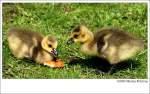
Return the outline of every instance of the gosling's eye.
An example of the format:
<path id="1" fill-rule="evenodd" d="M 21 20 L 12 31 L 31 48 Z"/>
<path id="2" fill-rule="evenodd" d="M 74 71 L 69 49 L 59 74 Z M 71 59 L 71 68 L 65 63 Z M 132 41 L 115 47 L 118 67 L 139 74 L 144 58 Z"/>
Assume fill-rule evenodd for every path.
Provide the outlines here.
<path id="1" fill-rule="evenodd" d="M 74 35 L 74 38 L 78 38 L 78 35 Z"/>
<path id="2" fill-rule="evenodd" d="M 51 47 L 53 46 L 49 44 L 48 47 L 52 48 Z"/>

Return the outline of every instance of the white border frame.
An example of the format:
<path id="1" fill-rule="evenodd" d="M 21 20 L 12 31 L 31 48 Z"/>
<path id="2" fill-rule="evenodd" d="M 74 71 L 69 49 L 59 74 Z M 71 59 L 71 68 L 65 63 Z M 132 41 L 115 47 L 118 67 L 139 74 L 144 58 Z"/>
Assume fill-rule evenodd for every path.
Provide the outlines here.
<path id="1" fill-rule="evenodd" d="M 2 0 L 2 3 L 148 3 L 148 0 Z"/>
<path id="2" fill-rule="evenodd" d="M 112 79 L 105 79 L 107 80 L 101 79 L 58 79 L 37 79 L 33 80 L 29 79 L 28 80 L 24 79 L 19 80 L 15 79 L 2 79 L 2 75 L 1 74 L 1 93 L 104 93 L 137 93 L 135 94 L 144 93 L 149 93 L 149 84 L 148 84 L 150 82 L 149 77 L 150 79 L 149 72 L 150 74 L 149 65 L 150 65 L 149 62 L 150 58 L 149 55 L 150 33 L 150 23 L 149 25 L 150 19 L 149 20 L 150 13 L 150 9 L 149 11 L 150 6 L 150 2 L 147 0 L 125 0 L 127 1 L 119 0 L 121 1 L 115 0 L 111 1 L 107 0 L 102 1 L 96 0 L 82 0 L 84 1 L 76 0 L 71 0 L 73 1 L 67 0 L 61 0 L 51 1 L 45 0 L 47 1 L 40 0 L 36 0 L 32 1 L 28 0 L 25 1 L 21 0 L 5 0 L 0 2 L 5 3 L 14 3 L 12 2 L 19 3 L 38 3 L 62 3 L 115 3 L 147 3 L 148 5 L 148 79 L 116 79 L 118 80 Z M 2 24 L 1 25 L 0 31 L 1 29 L 0 42 L 1 51 L 0 54 L 0 64 L 2 65 Z M 117 81 L 128 81 L 126 80 L 133 81 L 133 83 L 117 83 Z M 2 22 L 2 4 L 0 6 L 1 8 L 0 19 L 1 24 Z M 134 83 L 134 81 L 139 81 L 137 80 L 144 81 L 143 83 Z M 2 73 L 2 66 L 1 67 L 0 72 Z M 146 83 L 144 82 L 146 81 L 148 81 L 148 83 Z"/>

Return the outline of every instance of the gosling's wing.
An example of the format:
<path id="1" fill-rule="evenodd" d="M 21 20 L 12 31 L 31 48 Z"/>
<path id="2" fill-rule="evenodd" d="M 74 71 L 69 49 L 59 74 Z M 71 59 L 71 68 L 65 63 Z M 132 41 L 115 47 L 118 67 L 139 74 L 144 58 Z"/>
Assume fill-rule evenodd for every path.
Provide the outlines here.
<path id="1" fill-rule="evenodd" d="M 111 36 L 110 35 L 113 33 L 108 29 L 105 29 L 101 30 L 95 33 L 94 38 L 94 40 L 97 44 L 98 53 L 102 54 L 101 53 L 102 49 L 107 47 L 108 46 L 107 43 L 107 38 Z"/>

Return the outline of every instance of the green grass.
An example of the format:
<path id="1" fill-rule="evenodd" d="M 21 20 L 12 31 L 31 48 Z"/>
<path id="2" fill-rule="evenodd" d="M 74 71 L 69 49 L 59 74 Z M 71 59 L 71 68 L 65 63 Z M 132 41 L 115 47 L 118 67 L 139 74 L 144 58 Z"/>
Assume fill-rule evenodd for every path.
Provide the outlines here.
<path id="1" fill-rule="evenodd" d="M 59 78 L 59 79 L 63 78 L 67 79 L 73 78 L 77 79 L 80 78 L 117 79 L 121 78 L 124 79 L 147 79 L 147 47 L 139 54 L 128 60 L 123 63 L 118 64 L 114 70 L 114 74 L 101 74 L 96 72 L 101 66 L 101 62 L 97 60 L 83 54 L 79 50 L 79 45 L 75 44 L 68 46 L 66 45 L 66 41 L 69 36 L 71 30 L 73 26 L 76 26 L 80 24 L 83 24 L 90 28 L 91 31 L 95 32 L 102 27 L 108 26 L 121 28 L 130 32 L 139 37 L 143 39 L 147 42 L 147 3 L 137 3 L 131 4 L 133 3 L 115 4 L 51 4 L 45 3 L 41 4 L 37 3 L 33 4 L 13 4 L 3 4 L 3 33 L 2 31 L 3 37 L 2 39 L 3 43 L 3 78 L 14 78 L 18 79 L 23 78 L 29 79 L 40 78 Z M 54 34 L 57 38 L 59 43 L 58 48 L 59 57 L 65 62 L 65 68 L 61 69 L 54 69 L 40 65 L 27 59 L 19 60 L 12 55 L 9 49 L 7 40 L 6 39 L 6 35 L 9 28 L 14 26 L 21 27 L 25 27 L 35 31 L 40 32 L 45 35 L 50 34 Z M 69 59 L 76 56 L 81 58 L 75 60 L 71 63 L 69 63 Z"/>

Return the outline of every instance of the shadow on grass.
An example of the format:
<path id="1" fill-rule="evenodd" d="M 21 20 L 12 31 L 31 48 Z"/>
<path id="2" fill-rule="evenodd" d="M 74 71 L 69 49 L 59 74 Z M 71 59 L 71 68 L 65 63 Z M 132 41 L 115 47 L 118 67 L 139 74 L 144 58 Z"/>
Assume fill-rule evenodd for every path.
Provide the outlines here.
<path id="1" fill-rule="evenodd" d="M 80 64 L 78 65 L 81 65 L 81 67 L 87 67 L 91 69 L 91 68 L 95 70 L 94 72 L 97 74 L 102 73 L 110 73 L 112 74 L 117 72 L 121 70 L 128 70 L 126 69 L 134 70 L 140 66 L 140 63 L 139 62 L 135 60 L 130 60 L 132 59 L 124 61 L 119 63 L 115 65 L 108 64 L 110 63 L 106 60 L 101 58 L 96 57 L 92 57 L 84 59 L 80 58 L 73 57 L 73 59 L 69 61 L 69 65 L 68 63 L 69 66 Z M 113 70 L 112 68 L 113 66 Z"/>

